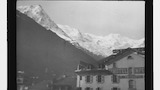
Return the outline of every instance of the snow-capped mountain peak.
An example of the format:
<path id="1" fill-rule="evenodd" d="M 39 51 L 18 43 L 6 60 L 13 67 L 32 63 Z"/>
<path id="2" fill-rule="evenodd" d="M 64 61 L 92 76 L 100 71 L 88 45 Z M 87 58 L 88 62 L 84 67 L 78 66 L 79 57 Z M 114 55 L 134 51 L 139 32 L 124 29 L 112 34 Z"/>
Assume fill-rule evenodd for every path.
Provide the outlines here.
<path id="1" fill-rule="evenodd" d="M 28 6 L 21 6 L 17 7 L 17 10 L 21 11 L 20 12 L 25 14 L 31 18 L 44 27 L 48 30 L 54 27 L 58 27 L 57 26 L 49 17 L 45 12 L 40 5 L 32 5 Z"/>
<path id="2" fill-rule="evenodd" d="M 19 6 L 18 5 L 17 10 L 31 18 L 36 22 L 47 29 L 47 30 L 51 30 L 52 31 L 58 35 L 62 38 L 67 40 L 68 42 L 70 40 L 69 36 L 64 33 L 66 32 L 62 32 L 64 31 L 60 29 L 57 25 L 58 24 L 53 23 L 55 22 L 50 19 L 50 18 L 43 9 L 42 6 L 38 5 L 32 5 L 28 6 Z"/>
<path id="3" fill-rule="evenodd" d="M 81 33 L 79 30 L 66 25 L 62 25 L 54 23 L 42 8 L 40 5 L 33 5 L 29 6 L 21 6 L 17 7 L 17 10 L 31 18 L 36 22 L 48 30 L 50 30 L 55 33 L 60 37 L 69 42 L 76 47 L 81 49 L 88 54 L 93 55 L 102 56 L 103 59 L 105 57 L 112 54 L 112 50 L 115 49 L 119 49 L 131 47 L 144 47 L 144 38 L 143 38 L 139 40 L 130 39 L 130 38 L 122 36 L 119 34 L 114 34 L 112 33 L 106 36 L 99 36 L 87 33 Z"/>

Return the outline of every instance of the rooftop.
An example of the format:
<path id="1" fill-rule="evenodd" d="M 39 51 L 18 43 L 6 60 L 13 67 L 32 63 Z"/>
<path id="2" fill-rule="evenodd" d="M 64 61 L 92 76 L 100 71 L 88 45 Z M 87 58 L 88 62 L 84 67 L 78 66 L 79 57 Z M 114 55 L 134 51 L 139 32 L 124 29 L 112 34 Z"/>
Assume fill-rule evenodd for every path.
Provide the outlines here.
<path id="1" fill-rule="evenodd" d="M 92 74 L 92 72 L 98 72 L 96 73 L 102 72 L 106 74 L 109 74 L 107 67 L 107 65 L 109 65 L 127 56 L 128 55 L 129 55 L 135 52 L 139 55 L 143 55 L 143 56 L 145 55 L 145 51 L 144 48 L 128 48 L 126 49 L 119 49 L 113 50 L 114 54 L 107 57 L 97 62 L 97 66 L 93 66 L 92 64 L 84 62 L 81 61 L 79 65 L 78 66 L 78 70 L 74 71 L 78 74 L 83 74 L 87 72 L 88 74 Z"/>

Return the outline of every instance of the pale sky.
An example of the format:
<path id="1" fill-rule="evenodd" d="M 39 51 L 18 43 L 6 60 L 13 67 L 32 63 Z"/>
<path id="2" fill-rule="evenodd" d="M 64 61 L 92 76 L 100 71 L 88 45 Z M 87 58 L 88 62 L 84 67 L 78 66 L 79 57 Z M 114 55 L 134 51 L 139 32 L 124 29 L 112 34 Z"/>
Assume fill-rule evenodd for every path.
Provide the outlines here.
<path id="1" fill-rule="evenodd" d="M 38 4 L 36 5 L 41 5 L 42 7 L 45 11 L 55 23 L 65 25 L 76 28 L 80 31 L 84 33 L 90 33 L 95 35 L 104 36 L 105 36 L 111 33 L 117 33 L 123 35 L 121 36 L 126 36 L 133 39 L 139 39 L 144 38 L 145 30 L 145 2 L 143 1 L 18 1 L 16 6 L 27 5 L 33 5 Z"/>

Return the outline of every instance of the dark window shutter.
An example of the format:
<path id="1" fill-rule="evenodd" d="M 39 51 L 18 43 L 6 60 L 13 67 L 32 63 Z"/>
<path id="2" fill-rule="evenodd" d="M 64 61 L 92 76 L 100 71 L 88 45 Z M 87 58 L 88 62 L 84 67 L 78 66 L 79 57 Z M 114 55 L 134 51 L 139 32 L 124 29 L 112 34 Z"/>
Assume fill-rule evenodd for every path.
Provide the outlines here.
<path id="1" fill-rule="evenodd" d="M 96 82 L 98 82 L 98 75 L 96 75 Z"/>
<path id="2" fill-rule="evenodd" d="M 116 76 L 117 80 L 117 83 L 120 83 L 120 80 L 118 76 Z"/>
<path id="3" fill-rule="evenodd" d="M 87 82 L 87 76 L 85 76 L 85 82 Z"/>
<path id="4" fill-rule="evenodd" d="M 102 75 L 102 83 L 106 82 L 105 81 L 105 77 L 106 76 Z"/>
<path id="5" fill-rule="evenodd" d="M 90 90 L 93 90 L 93 88 L 90 88 Z"/>
<path id="6" fill-rule="evenodd" d="M 80 76 L 80 80 L 82 80 L 82 76 Z"/>
<path id="7" fill-rule="evenodd" d="M 113 82 L 113 74 L 111 77 L 111 81 Z"/>
<path id="8" fill-rule="evenodd" d="M 93 76 L 91 74 L 90 79 L 91 84 L 93 81 Z"/>

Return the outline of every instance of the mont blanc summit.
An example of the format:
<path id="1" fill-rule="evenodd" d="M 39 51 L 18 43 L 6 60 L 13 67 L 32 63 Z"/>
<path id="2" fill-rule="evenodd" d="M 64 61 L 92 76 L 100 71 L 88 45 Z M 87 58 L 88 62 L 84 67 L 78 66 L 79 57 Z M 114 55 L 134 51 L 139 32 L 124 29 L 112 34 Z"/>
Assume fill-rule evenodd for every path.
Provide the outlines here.
<path id="1" fill-rule="evenodd" d="M 54 33 L 55 33 L 61 38 L 67 41 L 76 47 L 81 49 L 82 50 L 86 53 L 94 57 L 96 56 L 100 56 L 100 58 L 95 58 L 98 60 L 102 58 L 106 57 L 112 54 L 112 50 L 115 49 L 121 49 L 131 47 L 144 47 L 144 38 L 143 38 L 139 40 L 130 39 L 130 38 L 123 36 L 119 34 L 113 34 L 113 33 L 106 36 L 99 36 L 87 33 L 81 33 L 80 30 L 76 29 L 66 25 L 57 24 L 52 20 L 50 18 L 45 12 L 41 6 L 39 5 L 31 5 L 29 6 L 21 6 L 17 7 L 17 10 L 26 15 L 45 28 L 47 29 L 45 30 L 50 30 Z"/>

